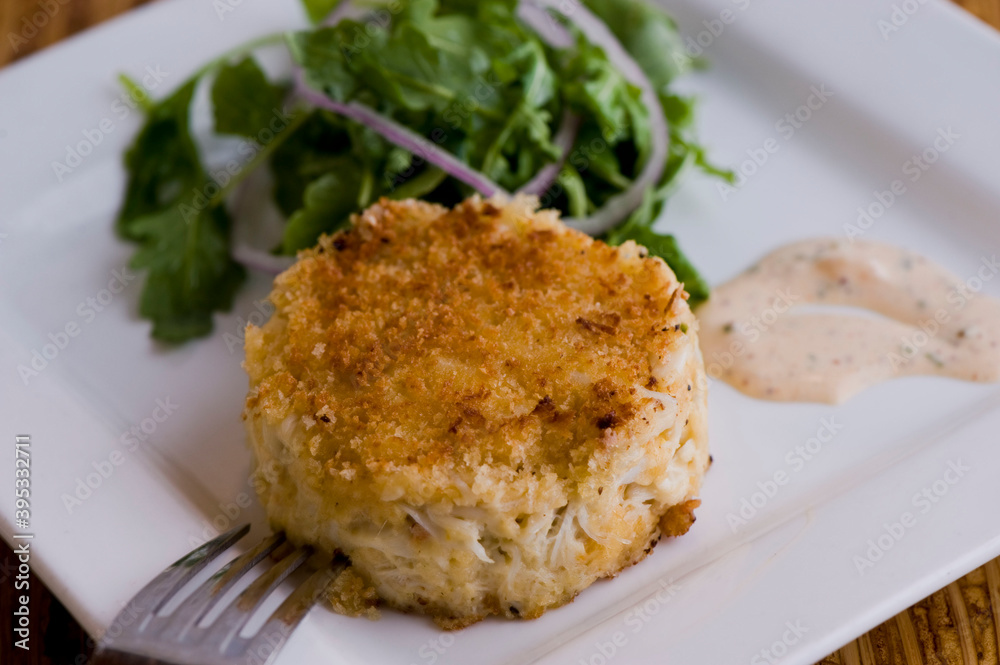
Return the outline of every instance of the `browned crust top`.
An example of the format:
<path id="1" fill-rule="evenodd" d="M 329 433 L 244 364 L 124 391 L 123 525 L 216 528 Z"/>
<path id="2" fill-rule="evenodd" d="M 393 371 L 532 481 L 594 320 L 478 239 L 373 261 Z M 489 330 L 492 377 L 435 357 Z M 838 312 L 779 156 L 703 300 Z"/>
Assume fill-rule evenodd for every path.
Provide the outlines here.
<path id="1" fill-rule="evenodd" d="M 695 325 L 683 292 L 666 264 L 631 243 L 615 249 L 563 225 L 552 212 L 533 213 L 533 203 L 520 198 L 506 206 L 473 198 L 450 210 L 423 202 L 383 200 L 357 217 L 351 229 L 324 238 L 276 281 L 271 299 L 277 310 L 263 331 L 250 326 L 247 337 L 247 367 L 252 383 L 247 405 L 276 424 L 291 415 L 302 416 L 312 440 L 309 454 L 333 473 L 351 469 L 374 471 L 433 465 L 553 470 L 565 478 L 574 467 L 583 473 L 594 454 L 647 433 L 652 411 L 664 407 L 644 394 L 640 387 L 677 394 L 687 385 L 657 385 L 653 366 L 692 341 L 684 332 Z"/>

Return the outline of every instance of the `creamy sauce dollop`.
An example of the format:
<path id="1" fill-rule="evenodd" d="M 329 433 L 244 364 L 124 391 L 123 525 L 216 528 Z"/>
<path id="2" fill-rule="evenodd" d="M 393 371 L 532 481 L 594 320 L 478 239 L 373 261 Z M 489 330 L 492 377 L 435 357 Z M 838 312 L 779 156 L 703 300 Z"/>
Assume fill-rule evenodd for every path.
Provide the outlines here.
<path id="1" fill-rule="evenodd" d="M 975 274 L 963 281 L 919 254 L 885 244 L 858 240 L 816 239 L 797 242 L 772 252 L 740 276 L 715 289 L 709 301 L 697 310 L 702 348 L 708 374 L 753 397 L 772 400 L 839 403 L 870 386 L 895 377 L 911 375 L 941 375 L 969 381 L 990 382 L 1000 380 L 1000 301 L 978 293 L 1000 270 L 995 257 L 983 259 Z M 881 316 L 840 312 L 794 311 L 798 307 L 812 304 L 864 308 Z"/>

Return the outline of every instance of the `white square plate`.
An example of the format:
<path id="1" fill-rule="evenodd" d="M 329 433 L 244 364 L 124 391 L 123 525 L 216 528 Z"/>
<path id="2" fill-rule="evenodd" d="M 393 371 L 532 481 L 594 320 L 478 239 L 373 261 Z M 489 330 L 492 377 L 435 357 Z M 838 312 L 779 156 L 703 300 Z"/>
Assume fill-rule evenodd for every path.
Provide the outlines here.
<path id="1" fill-rule="evenodd" d="M 131 251 L 110 230 L 124 184 L 120 153 L 140 124 L 139 113 L 124 106 L 114 77 L 121 71 L 162 80 L 154 94 L 162 95 L 209 57 L 254 36 L 304 24 L 295 1 L 206 3 L 199 0 L 169 0 L 150 5 L 0 72 L 0 382 L 4 446 L 18 433 L 32 434 L 34 568 L 88 630 L 100 635 L 127 599 L 158 571 L 216 531 L 250 520 L 260 534 L 264 522 L 247 480 L 249 462 L 239 416 L 246 384 L 238 335 L 268 290 L 269 278 L 254 276 L 231 314 L 217 316 L 212 337 L 172 350 L 157 346 L 136 313 L 141 280 L 122 272 Z M 489 621 L 446 635 L 424 619 L 389 612 L 377 623 L 313 611 L 279 658 L 279 663 L 479 663 L 536 662 L 810 663 L 1000 552 L 1000 446 L 1000 390 L 931 377 L 885 383 L 840 407 L 755 402 L 716 382 L 711 388 L 711 447 L 716 460 L 705 481 L 697 525 L 683 538 L 661 544 L 647 560 L 534 622 Z M 694 176 L 681 189 L 663 220 L 715 284 L 780 244 L 807 236 L 839 235 L 898 178 L 907 188 L 867 231 L 868 236 L 917 249 L 968 279 L 993 260 L 1000 239 L 1000 40 L 992 31 L 941 0 L 904 2 L 849 0 L 834 3 L 750 0 L 674 0 L 669 8 L 713 67 L 685 84 L 702 98 L 700 130 L 716 162 L 739 165 L 746 178 L 738 190 L 722 193 L 716 181 Z M 4 538 L 13 534 L 13 493 L 4 490 L 0 511 Z M 0 488 L 13 484 L 13 455 L 1 454 Z M 65 162 L 71 148 L 81 157 L 59 181 L 52 163 Z M 983 268 L 985 293 L 1000 295 L 995 273 Z M 905 163 L 926 151 L 927 168 L 916 173 Z M 939 150 L 934 139 L 949 130 L 958 137 Z M 770 482 L 781 470 L 790 480 L 782 486 Z"/>

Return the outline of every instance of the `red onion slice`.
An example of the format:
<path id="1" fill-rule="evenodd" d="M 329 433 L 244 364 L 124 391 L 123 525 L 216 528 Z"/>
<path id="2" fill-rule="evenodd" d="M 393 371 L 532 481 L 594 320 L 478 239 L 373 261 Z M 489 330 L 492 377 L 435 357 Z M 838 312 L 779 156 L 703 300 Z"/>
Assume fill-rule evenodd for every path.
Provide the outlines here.
<path id="1" fill-rule="evenodd" d="M 518 193 L 540 196 L 545 193 L 557 178 L 575 142 L 581 122 L 581 118 L 567 108 L 564 110 L 559 129 L 553 139 L 553 143 L 560 151 L 560 156 L 555 162 L 551 162 L 542 167 L 530 181 L 518 189 Z"/>
<path id="2" fill-rule="evenodd" d="M 557 160 L 544 166 L 531 180 L 519 189 L 518 193 L 540 196 L 546 192 L 558 176 L 575 142 L 581 119 L 567 108 L 565 109 L 553 142 L 560 150 L 561 154 Z M 537 35 L 551 47 L 559 49 L 570 48 L 573 44 L 573 38 L 570 32 L 544 9 L 530 2 L 520 2 L 517 9 L 518 17 L 534 30 Z"/>
<path id="3" fill-rule="evenodd" d="M 280 274 L 292 266 L 296 262 L 296 257 L 274 255 L 245 244 L 237 244 L 232 247 L 232 255 L 234 260 L 247 268 L 275 276 Z"/>
<path id="4" fill-rule="evenodd" d="M 566 49 L 572 47 L 574 43 L 573 37 L 563 24 L 556 20 L 543 8 L 531 0 L 524 0 L 519 3 L 517 10 L 518 17 L 534 30 L 539 37 L 550 46 L 557 49 Z"/>
<path id="5" fill-rule="evenodd" d="M 301 68 L 296 68 L 297 93 L 304 99 L 315 106 L 329 110 L 351 119 L 370 128 L 392 143 L 407 150 L 441 169 L 453 177 L 465 183 L 485 196 L 490 197 L 498 194 L 509 196 L 508 192 L 483 174 L 474 169 L 426 138 L 384 116 L 373 109 L 357 102 L 340 103 L 307 86 Z"/>
<path id="6" fill-rule="evenodd" d="M 347 18 L 356 18 L 359 14 L 357 9 L 351 0 L 341 0 L 333 10 L 320 22 L 320 26 L 325 27 L 330 27 L 335 26 L 343 20 Z"/>

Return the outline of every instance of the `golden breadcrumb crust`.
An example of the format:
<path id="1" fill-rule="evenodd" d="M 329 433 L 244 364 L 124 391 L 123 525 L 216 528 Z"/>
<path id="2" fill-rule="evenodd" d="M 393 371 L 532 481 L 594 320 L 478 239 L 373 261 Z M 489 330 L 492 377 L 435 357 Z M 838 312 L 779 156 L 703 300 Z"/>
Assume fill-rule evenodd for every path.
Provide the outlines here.
<path id="1" fill-rule="evenodd" d="M 262 327 L 247 328 L 246 349 L 250 386 L 245 415 L 262 482 L 262 499 L 272 520 L 293 538 L 348 553 L 357 569 L 392 606 L 424 611 L 455 627 L 493 613 L 525 619 L 567 601 L 592 582 L 642 558 L 659 535 L 661 516 L 673 505 L 693 499 L 707 464 L 703 366 L 686 294 L 664 262 L 632 243 L 614 248 L 563 225 L 552 211 L 534 212 L 535 200 L 520 198 L 507 204 L 473 198 L 450 210 L 424 202 L 383 200 L 355 218 L 350 229 L 325 238 L 275 281 L 272 319 Z"/>

